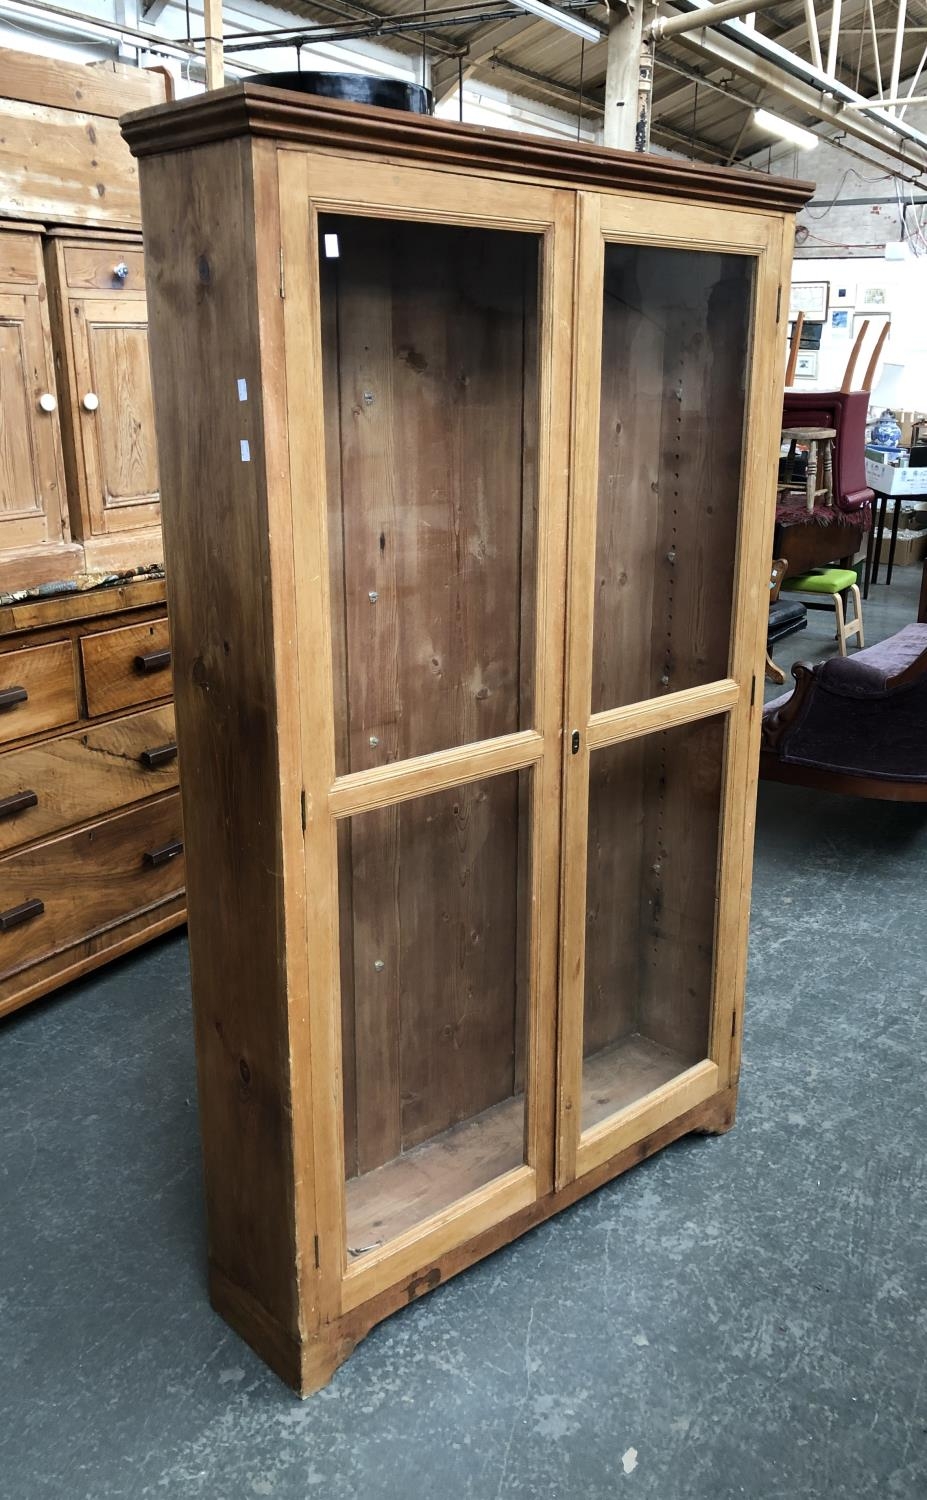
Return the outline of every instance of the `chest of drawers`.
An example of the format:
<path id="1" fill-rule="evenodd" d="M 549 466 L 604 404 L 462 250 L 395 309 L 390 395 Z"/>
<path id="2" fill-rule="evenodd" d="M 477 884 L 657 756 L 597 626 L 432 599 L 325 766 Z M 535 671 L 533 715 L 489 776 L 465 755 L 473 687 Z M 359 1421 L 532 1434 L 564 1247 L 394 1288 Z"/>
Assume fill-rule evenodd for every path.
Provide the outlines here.
<path id="1" fill-rule="evenodd" d="M 120 588 L 0 608 L 0 1016 L 184 921 L 185 916 L 183 851 L 168 630 L 161 582 L 139 581 Z"/>

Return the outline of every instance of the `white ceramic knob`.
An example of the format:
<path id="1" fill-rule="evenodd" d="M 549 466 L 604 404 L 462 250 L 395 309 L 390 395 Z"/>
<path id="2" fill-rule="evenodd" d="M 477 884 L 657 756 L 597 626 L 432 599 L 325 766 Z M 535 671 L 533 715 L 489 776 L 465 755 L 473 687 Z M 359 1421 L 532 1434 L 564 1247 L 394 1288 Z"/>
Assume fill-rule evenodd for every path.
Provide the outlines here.
<path id="1" fill-rule="evenodd" d="M 83 397 L 82 404 L 85 410 L 89 412 L 93 412 L 97 410 L 99 406 L 99 398 L 94 392 L 89 392 Z"/>
<path id="2" fill-rule="evenodd" d="M 42 393 L 38 399 L 38 404 L 41 411 L 48 413 L 53 413 L 57 408 L 57 402 L 55 396 L 50 393 Z"/>
<path id="3" fill-rule="evenodd" d="M 124 282 L 128 278 L 130 269 L 126 263 L 122 261 L 113 268 L 113 274 L 114 278 Z"/>

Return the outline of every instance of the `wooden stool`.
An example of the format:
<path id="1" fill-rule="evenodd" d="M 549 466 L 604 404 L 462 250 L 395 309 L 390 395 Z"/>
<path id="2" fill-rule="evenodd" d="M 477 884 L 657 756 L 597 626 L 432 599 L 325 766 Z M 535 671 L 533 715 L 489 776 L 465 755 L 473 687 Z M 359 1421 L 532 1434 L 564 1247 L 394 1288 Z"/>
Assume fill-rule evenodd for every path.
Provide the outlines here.
<path id="1" fill-rule="evenodd" d="M 808 444 L 808 456 L 806 487 L 807 511 L 812 512 L 818 495 L 826 495 L 825 505 L 833 505 L 833 441 L 836 436 L 836 429 L 808 427 L 799 428 L 791 427 L 782 430 L 782 436 L 791 439 L 787 463 L 792 465 L 798 443 Z M 816 487 L 819 442 L 824 444 L 824 487 L 820 489 Z"/>
<path id="2" fill-rule="evenodd" d="M 782 591 L 802 593 L 808 595 L 830 595 L 836 615 L 838 641 L 840 654 L 846 657 L 848 638 L 858 635 L 858 644 L 861 649 L 864 645 L 862 602 L 856 572 L 838 568 L 826 568 L 787 578 L 781 585 Z M 844 592 L 853 595 L 855 607 L 855 620 L 851 623 L 846 623 L 843 599 Z M 818 601 L 809 601 L 809 607 L 829 607 Z"/>

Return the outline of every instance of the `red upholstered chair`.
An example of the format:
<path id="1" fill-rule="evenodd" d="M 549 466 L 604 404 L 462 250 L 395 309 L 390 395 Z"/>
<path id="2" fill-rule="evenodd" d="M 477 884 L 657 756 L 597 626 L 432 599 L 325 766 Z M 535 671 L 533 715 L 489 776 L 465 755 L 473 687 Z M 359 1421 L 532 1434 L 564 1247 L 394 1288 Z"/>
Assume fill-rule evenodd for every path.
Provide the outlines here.
<path id="1" fill-rule="evenodd" d="M 870 397 L 868 391 L 785 391 L 782 427 L 818 427 L 836 430 L 833 446 L 834 507 L 816 507 L 813 516 L 807 513 L 803 496 L 797 505 L 780 504 L 777 508 L 774 555 L 787 558 L 792 577 L 839 561 L 846 567 L 858 551 L 862 537 L 871 530 L 874 492 L 867 486 L 865 468 L 865 429 Z"/>
<path id="2" fill-rule="evenodd" d="M 870 512 L 874 493 L 867 484 L 865 466 L 865 432 L 870 396 L 867 391 L 798 392 L 789 390 L 784 393 L 782 428 L 799 426 L 833 428 L 837 434 L 834 444 L 834 506 L 846 515 L 865 510 Z"/>

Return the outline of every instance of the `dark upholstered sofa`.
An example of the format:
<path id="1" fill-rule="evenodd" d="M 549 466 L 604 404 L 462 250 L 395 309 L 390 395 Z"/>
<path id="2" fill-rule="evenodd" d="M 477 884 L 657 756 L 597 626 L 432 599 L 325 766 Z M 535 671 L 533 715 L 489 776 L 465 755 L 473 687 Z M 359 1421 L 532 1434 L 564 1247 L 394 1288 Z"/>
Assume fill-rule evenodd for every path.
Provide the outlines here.
<path id="1" fill-rule="evenodd" d="M 910 624 L 889 639 L 846 658 L 833 658 L 814 666 L 794 665 L 795 688 L 768 703 L 764 710 L 761 758 L 761 776 L 858 795 L 893 800 L 927 801 L 927 624 Z"/>

